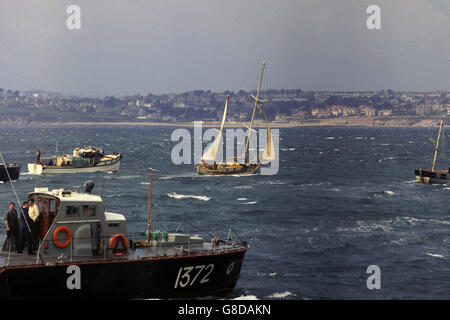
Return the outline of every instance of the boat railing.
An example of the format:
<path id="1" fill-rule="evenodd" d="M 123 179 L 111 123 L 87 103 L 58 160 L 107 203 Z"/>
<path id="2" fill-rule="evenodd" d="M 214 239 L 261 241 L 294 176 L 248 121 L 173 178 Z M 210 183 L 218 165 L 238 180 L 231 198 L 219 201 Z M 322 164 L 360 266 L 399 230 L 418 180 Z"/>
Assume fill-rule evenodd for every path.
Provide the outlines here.
<path id="1" fill-rule="evenodd" d="M 53 239 L 46 239 L 43 243 L 39 240 L 35 255 L 28 257 L 26 248 L 23 254 L 18 254 L 15 249 L 10 245 L 7 252 L 3 251 L 2 254 L 3 259 L 0 259 L 0 267 L 15 265 L 26 260 L 29 264 L 32 257 L 35 264 L 50 264 L 68 262 L 82 258 L 102 257 L 102 259 L 127 257 L 127 253 L 132 252 L 137 248 L 144 247 L 154 253 L 150 256 L 157 257 L 167 256 L 167 248 L 174 249 L 170 254 L 181 255 L 187 254 L 190 255 L 200 253 L 204 254 L 205 251 L 216 252 L 222 252 L 237 249 L 235 247 L 246 243 L 244 242 L 236 243 L 233 235 L 239 237 L 230 227 L 226 240 L 221 239 L 208 233 L 206 234 L 213 237 L 209 239 L 205 237 L 202 242 L 196 241 L 193 243 L 191 239 L 192 234 L 187 234 L 186 241 L 176 242 L 168 242 L 168 238 L 153 238 L 149 244 L 147 244 L 147 238 L 145 233 L 127 233 L 126 237 L 128 245 L 125 251 L 123 248 L 110 248 L 110 242 L 111 238 L 102 236 L 96 241 L 96 245 L 92 246 L 93 241 L 92 237 L 72 237 L 68 245 L 63 248 L 65 250 L 60 253 L 51 248 L 57 247 Z M 79 253 L 74 253 L 74 243 L 79 243 L 85 241 L 84 247 L 90 246 L 91 252 L 83 254 Z M 6 239 L 6 235 L 3 231 L 0 235 L 0 243 L 2 246 Z M 51 256 L 45 254 L 47 250 L 52 250 L 55 254 Z M 204 243 L 209 243 L 210 246 L 204 247 Z M 175 233 L 180 233 L 179 227 Z M 26 256 L 26 258 L 17 258 L 22 256 Z M 61 247 L 61 241 L 57 244 Z M 69 252 L 66 250 L 69 245 Z"/>

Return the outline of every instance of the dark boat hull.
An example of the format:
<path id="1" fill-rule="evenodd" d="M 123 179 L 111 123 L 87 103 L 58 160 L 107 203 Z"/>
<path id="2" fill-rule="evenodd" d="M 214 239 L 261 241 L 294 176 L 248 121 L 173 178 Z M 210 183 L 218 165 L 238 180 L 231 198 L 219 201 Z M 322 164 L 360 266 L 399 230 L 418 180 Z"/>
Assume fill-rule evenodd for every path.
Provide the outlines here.
<path id="1" fill-rule="evenodd" d="M 430 170 L 416 169 L 414 172 L 417 181 L 422 183 L 429 184 L 444 184 L 449 182 L 450 181 L 450 177 L 449 170 L 436 170 L 434 171 Z"/>
<path id="2" fill-rule="evenodd" d="M 7 167 L 8 172 L 8 173 L 6 171 L 5 167 L 3 165 L 1 166 L 0 167 L 0 181 L 7 182 L 9 181 L 8 174 L 9 172 L 9 174 L 11 178 L 11 180 L 19 180 L 20 166 Z"/>
<path id="3" fill-rule="evenodd" d="M 0 298 L 7 299 L 38 299 L 95 298 L 99 299 L 110 298 L 128 299 L 133 298 L 169 298 L 203 296 L 220 295 L 230 292 L 235 286 L 239 276 L 245 253 L 248 247 L 241 249 L 207 254 L 187 255 L 147 258 L 136 260 L 91 261 L 71 263 L 63 263 L 55 265 L 35 265 L 6 267 L 0 268 Z M 75 288 L 69 289 L 68 284 L 73 276 L 68 268 L 76 264 L 79 268 L 79 289 Z"/>
<path id="4" fill-rule="evenodd" d="M 203 167 L 202 165 L 195 165 L 198 174 L 213 175 L 227 175 L 248 174 L 255 174 L 258 170 L 260 168 L 260 164 L 258 163 L 256 164 L 246 164 L 242 165 L 242 168 L 230 170 L 222 169 L 223 170 L 217 169 L 211 169 L 207 167 Z"/>

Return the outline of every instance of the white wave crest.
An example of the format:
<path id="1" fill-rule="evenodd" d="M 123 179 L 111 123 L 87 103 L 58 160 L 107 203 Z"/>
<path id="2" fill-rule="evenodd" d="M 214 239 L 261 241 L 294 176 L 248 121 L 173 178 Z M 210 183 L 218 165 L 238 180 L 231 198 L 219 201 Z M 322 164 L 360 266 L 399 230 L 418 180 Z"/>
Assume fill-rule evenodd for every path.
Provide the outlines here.
<path id="1" fill-rule="evenodd" d="M 235 189 L 252 189 L 255 187 L 248 185 L 240 185 L 242 186 L 238 186 L 232 187 Z"/>
<path id="2" fill-rule="evenodd" d="M 444 258 L 444 256 L 440 254 L 436 254 L 430 253 L 427 252 L 426 254 L 433 257 Z"/>
<path id="3" fill-rule="evenodd" d="M 296 296 L 296 295 L 288 291 L 284 292 L 281 292 L 283 293 L 277 292 L 272 294 L 267 297 L 268 298 L 285 298 L 289 296 Z"/>
<path id="4" fill-rule="evenodd" d="M 259 300 L 256 296 L 252 295 L 249 295 L 245 296 L 241 295 L 240 297 L 234 298 L 231 300 Z"/>
<path id="5" fill-rule="evenodd" d="M 257 201 L 249 201 L 251 202 L 242 203 L 240 204 L 247 205 L 252 205 L 257 203 Z"/>
<path id="6" fill-rule="evenodd" d="M 171 198 L 178 199 L 183 199 L 190 198 L 199 200 L 204 201 L 208 201 L 212 198 L 205 196 L 187 195 L 178 194 L 174 192 L 166 194 Z"/>

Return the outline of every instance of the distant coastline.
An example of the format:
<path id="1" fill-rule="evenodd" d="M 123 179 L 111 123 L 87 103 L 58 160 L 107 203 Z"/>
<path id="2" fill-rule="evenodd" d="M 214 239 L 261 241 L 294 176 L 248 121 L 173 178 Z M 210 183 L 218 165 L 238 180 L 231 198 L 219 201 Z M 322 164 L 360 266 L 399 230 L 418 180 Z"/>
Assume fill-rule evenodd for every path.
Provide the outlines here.
<path id="1" fill-rule="evenodd" d="M 436 117 L 430 118 L 400 117 L 348 117 L 344 118 L 333 118 L 301 121 L 295 122 L 271 122 L 271 128 L 278 128 L 311 127 L 322 127 L 326 126 L 339 127 L 439 127 L 440 118 Z M 167 127 L 194 127 L 194 122 L 163 122 L 139 121 L 96 122 L 79 121 L 75 122 L 44 122 L 38 121 L 25 124 L 31 126 L 144 126 Z M 202 121 L 202 127 L 219 127 L 220 123 L 217 121 Z M 241 123 L 234 122 L 225 124 L 228 128 L 244 127 Z M 265 128 L 265 123 L 255 123 L 255 128 Z"/>

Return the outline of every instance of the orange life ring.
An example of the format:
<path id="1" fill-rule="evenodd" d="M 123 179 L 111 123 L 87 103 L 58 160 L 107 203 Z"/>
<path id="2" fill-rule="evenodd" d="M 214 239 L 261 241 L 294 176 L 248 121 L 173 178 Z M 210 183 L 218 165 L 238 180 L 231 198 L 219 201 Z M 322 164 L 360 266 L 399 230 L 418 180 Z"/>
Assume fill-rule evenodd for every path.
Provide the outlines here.
<path id="1" fill-rule="evenodd" d="M 53 241 L 58 248 L 63 248 L 67 247 L 70 243 L 72 238 L 72 233 L 70 229 L 66 226 L 61 226 L 57 228 L 56 228 L 53 234 Z M 61 232 L 66 232 L 67 236 L 67 238 L 65 242 L 60 242 L 58 239 L 58 234 Z"/>
<path id="2" fill-rule="evenodd" d="M 122 256 L 127 253 L 128 245 L 128 241 L 126 237 L 122 234 L 116 234 L 110 238 L 109 246 L 114 256 Z M 119 241 L 121 241 L 123 245 L 123 249 L 119 249 L 117 248 Z"/>

